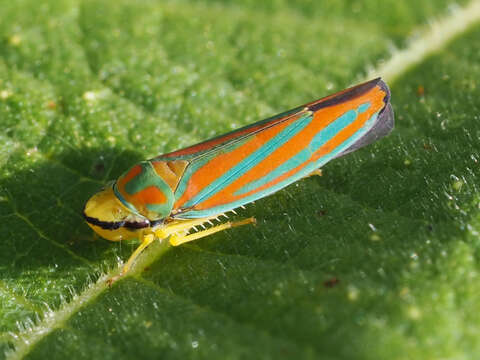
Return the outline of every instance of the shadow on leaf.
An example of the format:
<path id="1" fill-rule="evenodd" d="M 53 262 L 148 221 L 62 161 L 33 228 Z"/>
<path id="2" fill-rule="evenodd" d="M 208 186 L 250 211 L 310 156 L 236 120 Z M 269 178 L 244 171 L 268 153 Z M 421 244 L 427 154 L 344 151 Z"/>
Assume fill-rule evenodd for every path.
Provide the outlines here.
<path id="1" fill-rule="evenodd" d="M 35 280 L 33 287 L 42 286 L 42 280 L 55 281 L 57 287 L 60 282 L 73 287 L 84 285 L 85 278 L 116 264 L 116 258 L 127 256 L 130 251 L 129 246 L 110 243 L 95 236 L 83 219 L 82 212 L 84 204 L 88 198 L 108 181 L 117 177 L 130 166 L 142 158 L 139 153 L 116 149 L 96 149 L 84 148 L 49 156 L 36 151 L 18 151 L 12 154 L 6 166 L 9 175 L 0 182 L 0 215 L 1 219 L 0 228 L 3 238 L 0 244 L 0 265 L 4 279 L 11 281 L 18 279 L 29 282 Z"/>

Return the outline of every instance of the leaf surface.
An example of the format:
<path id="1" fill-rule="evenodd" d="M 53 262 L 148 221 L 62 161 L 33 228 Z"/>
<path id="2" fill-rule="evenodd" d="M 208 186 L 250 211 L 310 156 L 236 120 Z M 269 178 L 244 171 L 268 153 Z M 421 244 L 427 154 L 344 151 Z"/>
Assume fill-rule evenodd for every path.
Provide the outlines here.
<path id="1" fill-rule="evenodd" d="M 426 39 L 428 21 L 463 21 L 462 9 L 453 10 L 450 1 L 367 1 L 358 6 L 347 2 L 274 1 L 238 3 L 218 0 L 153 2 L 71 0 L 38 2 L 24 0 L 2 4 L 0 31 L 0 357 L 43 359 L 209 358 L 398 359 L 470 358 L 479 353 L 479 233 L 480 117 L 480 26 L 473 24 L 446 44 L 439 41 L 429 52 L 412 59 L 412 36 Z M 392 100 L 396 115 L 396 128 L 390 137 L 324 167 L 324 176 L 309 178 L 250 206 L 239 217 L 256 216 L 258 226 L 236 228 L 175 249 L 158 243 L 147 250 L 132 275 L 107 288 L 105 281 L 132 252 L 136 243 L 111 243 L 94 237 L 80 215 L 84 202 L 108 180 L 117 177 L 134 162 L 195 143 L 360 82 L 372 68 L 379 69 L 393 59 L 406 66 L 393 73 Z M 455 36 L 445 27 L 444 38 Z M 472 5 L 462 0 L 456 8 Z"/>

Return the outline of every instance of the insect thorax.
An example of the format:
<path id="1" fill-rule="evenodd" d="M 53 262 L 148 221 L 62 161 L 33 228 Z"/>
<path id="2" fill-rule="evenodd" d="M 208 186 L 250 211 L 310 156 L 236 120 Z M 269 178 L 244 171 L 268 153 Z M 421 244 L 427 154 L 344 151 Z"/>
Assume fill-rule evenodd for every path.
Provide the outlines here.
<path id="1" fill-rule="evenodd" d="M 174 192 L 188 163 L 187 161 L 181 160 L 168 161 L 152 160 L 139 163 L 131 168 L 118 179 L 114 185 L 114 190 L 115 194 L 124 205 L 135 214 L 145 217 L 150 220 L 157 220 L 169 216 L 172 211 L 175 200 Z"/>

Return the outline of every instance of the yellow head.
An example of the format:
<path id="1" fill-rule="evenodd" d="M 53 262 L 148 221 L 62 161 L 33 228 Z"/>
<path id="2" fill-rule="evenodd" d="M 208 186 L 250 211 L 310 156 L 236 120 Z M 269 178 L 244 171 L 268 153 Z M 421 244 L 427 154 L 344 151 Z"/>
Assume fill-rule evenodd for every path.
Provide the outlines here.
<path id="1" fill-rule="evenodd" d="M 117 241 L 137 238 L 142 230 L 151 227 L 151 222 L 147 219 L 137 215 L 123 205 L 119 199 L 115 195 L 112 186 L 108 186 L 91 197 L 86 204 L 83 213 L 88 225 L 98 234 L 104 238 L 113 241 Z"/>

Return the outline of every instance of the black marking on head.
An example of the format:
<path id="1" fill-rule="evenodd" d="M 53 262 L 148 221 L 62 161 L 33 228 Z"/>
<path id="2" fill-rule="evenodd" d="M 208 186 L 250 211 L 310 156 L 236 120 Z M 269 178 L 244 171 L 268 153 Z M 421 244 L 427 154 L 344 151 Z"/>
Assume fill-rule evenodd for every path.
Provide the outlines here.
<path id="1" fill-rule="evenodd" d="M 150 227 L 151 225 L 150 221 L 146 220 L 144 221 L 138 221 L 133 222 L 125 221 L 125 224 L 122 226 L 129 229 L 140 229 Z"/>
<path id="2" fill-rule="evenodd" d="M 386 84 L 379 78 L 377 78 L 350 88 L 341 92 L 337 95 L 333 95 L 333 96 L 324 100 L 320 99 L 315 103 L 307 107 L 309 110 L 315 112 L 323 108 L 343 103 L 348 101 L 356 97 L 360 96 L 369 91 L 373 88 L 378 85 L 385 91 L 381 84 L 383 84 L 386 88 Z"/>
<path id="3" fill-rule="evenodd" d="M 107 230 L 113 230 L 117 229 L 121 227 L 125 224 L 125 221 L 113 222 L 102 221 L 96 218 L 90 217 L 83 213 L 85 220 L 89 223 L 93 225 L 95 225 Z"/>
<path id="4" fill-rule="evenodd" d="M 135 229 L 133 230 L 139 229 L 146 228 L 151 226 L 151 222 L 149 220 L 132 222 L 128 221 L 120 221 L 114 222 L 102 221 L 96 218 L 90 217 L 83 213 L 85 220 L 89 223 L 100 227 L 107 230 L 114 230 L 118 229 L 122 227 L 129 229 Z"/>

